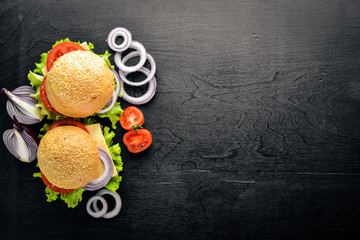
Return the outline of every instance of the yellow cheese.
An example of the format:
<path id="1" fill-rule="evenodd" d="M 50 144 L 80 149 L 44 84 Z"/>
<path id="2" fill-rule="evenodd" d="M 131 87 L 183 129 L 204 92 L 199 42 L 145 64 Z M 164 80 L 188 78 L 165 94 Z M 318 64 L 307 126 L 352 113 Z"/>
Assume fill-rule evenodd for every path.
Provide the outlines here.
<path id="1" fill-rule="evenodd" d="M 46 67 L 45 67 L 41 70 L 43 74 L 45 76 L 46 76 L 48 72 Z"/>
<path id="2" fill-rule="evenodd" d="M 89 51 L 90 50 L 87 44 L 87 42 L 84 42 L 79 45 L 85 49 L 85 50 Z"/>
<path id="3" fill-rule="evenodd" d="M 100 123 L 95 123 L 97 124 L 94 124 L 86 126 L 86 127 L 88 130 L 97 147 L 104 149 L 110 156 L 110 152 L 108 148 L 101 130 Z M 98 177 L 100 177 L 103 173 L 105 168 L 103 163 L 101 160 L 101 164 Z M 113 161 L 113 172 L 112 176 L 114 176 L 118 175 L 115 167 Z"/>

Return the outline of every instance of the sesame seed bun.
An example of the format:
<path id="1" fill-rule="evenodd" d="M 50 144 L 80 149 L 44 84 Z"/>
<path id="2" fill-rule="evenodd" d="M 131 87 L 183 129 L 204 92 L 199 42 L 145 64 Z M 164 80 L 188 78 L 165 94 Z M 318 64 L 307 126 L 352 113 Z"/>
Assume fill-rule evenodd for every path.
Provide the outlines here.
<path id="1" fill-rule="evenodd" d="M 55 61 L 46 78 L 46 91 L 47 97 L 51 105 L 60 113 L 66 116 L 78 118 L 81 118 L 89 116 L 101 110 L 111 98 L 114 90 L 114 78 L 111 71 L 103 59 L 89 51 L 72 51 L 60 57 Z"/>
<path id="2" fill-rule="evenodd" d="M 57 187 L 67 189 L 76 189 L 84 186 L 93 180 L 97 178 L 100 164 L 100 157 L 99 152 L 94 141 L 88 133 L 78 127 L 72 126 L 59 126 L 48 131 L 41 140 L 39 146 L 37 156 L 39 166 L 41 171 L 49 181 L 51 183 Z"/>

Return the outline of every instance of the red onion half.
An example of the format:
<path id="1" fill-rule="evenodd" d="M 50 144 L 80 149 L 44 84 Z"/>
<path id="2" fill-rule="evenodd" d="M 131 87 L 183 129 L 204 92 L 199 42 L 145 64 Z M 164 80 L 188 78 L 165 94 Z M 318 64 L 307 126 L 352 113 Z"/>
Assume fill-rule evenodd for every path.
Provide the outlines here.
<path id="1" fill-rule="evenodd" d="M 93 191 L 97 190 L 104 187 L 109 181 L 111 179 L 113 171 L 112 160 L 110 156 L 104 149 L 100 148 L 98 148 L 100 155 L 100 159 L 103 161 L 105 168 L 104 172 L 102 176 L 94 180 L 83 187 L 82 188 L 86 190 Z"/>
<path id="2" fill-rule="evenodd" d="M 40 108 L 36 107 L 37 102 L 35 100 L 31 95 L 36 93 L 35 89 L 29 86 L 20 86 L 14 90 L 10 91 L 4 88 L 0 91 L 0 93 L 5 94 L 8 98 L 6 105 L 7 111 L 10 117 L 15 116 L 19 122 L 28 125 L 37 123 L 42 121 L 44 117 L 40 112 Z"/>
<path id="3" fill-rule="evenodd" d="M 29 128 L 25 126 L 20 124 L 14 116 L 14 121 L 13 128 L 6 130 L 3 134 L 3 140 L 5 145 L 11 154 L 15 157 L 21 161 L 29 163 L 36 159 L 37 155 L 38 145 L 38 141 L 36 137 L 34 132 Z"/>

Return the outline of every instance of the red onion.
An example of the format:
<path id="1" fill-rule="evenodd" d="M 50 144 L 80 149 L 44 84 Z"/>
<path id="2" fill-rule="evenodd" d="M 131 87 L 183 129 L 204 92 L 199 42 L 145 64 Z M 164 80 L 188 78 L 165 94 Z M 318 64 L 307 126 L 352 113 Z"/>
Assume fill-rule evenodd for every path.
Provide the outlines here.
<path id="1" fill-rule="evenodd" d="M 109 47 L 114 51 L 118 52 L 122 52 L 129 48 L 132 41 L 132 36 L 130 32 L 127 29 L 118 27 L 114 29 L 109 33 L 107 41 Z M 121 36 L 122 38 L 123 36 L 123 41 L 121 45 L 116 44 L 116 38 Z"/>
<path id="2" fill-rule="evenodd" d="M 110 180 L 112 176 L 113 170 L 112 160 L 110 156 L 106 151 L 101 148 L 98 148 L 100 155 L 100 159 L 103 161 L 105 168 L 104 172 L 102 176 L 94 180 L 83 187 L 85 189 L 90 191 L 94 191 L 104 187 L 109 181 Z"/>
<path id="3" fill-rule="evenodd" d="M 96 218 L 102 217 L 107 219 L 112 218 L 119 214 L 120 211 L 122 206 L 122 202 L 119 194 L 115 192 L 113 192 L 107 189 L 102 189 L 94 196 L 88 200 L 87 205 L 87 210 L 90 215 Z M 108 206 L 106 200 L 101 196 L 104 195 L 107 194 L 113 196 L 115 200 L 115 205 L 114 209 L 108 212 L 107 213 Z M 98 209 L 97 203 L 98 199 L 101 202 L 103 206 L 101 210 Z M 91 211 L 91 205 L 92 205 L 95 211 Z"/>
<path id="4" fill-rule="evenodd" d="M 114 61 L 117 67 L 123 71 L 126 72 L 133 72 L 137 71 L 145 64 L 146 60 L 146 50 L 144 46 L 139 42 L 135 41 L 132 41 L 129 47 L 129 48 L 137 50 L 137 52 L 139 52 L 140 59 L 138 63 L 134 66 L 126 66 L 122 61 L 121 53 L 119 52 L 115 53 L 114 57 Z"/>
<path id="5" fill-rule="evenodd" d="M 89 215 L 95 218 L 99 218 L 103 216 L 107 211 L 108 207 L 108 205 L 106 201 L 103 197 L 99 196 L 94 196 L 90 198 L 87 203 L 86 208 Z M 97 203 L 97 200 L 101 201 L 102 205 L 102 209 L 100 210 L 97 208 L 94 212 L 91 208 L 91 205 L 95 200 Z"/>
<path id="6" fill-rule="evenodd" d="M 31 95 L 36 93 L 35 89 L 29 86 L 21 86 L 12 91 L 8 91 L 5 87 L 0 92 L 0 93 L 5 94 L 8 98 L 6 105 L 7 111 L 10 117 L 15 116 L 20 123 L 27 124 L 29 125 L 41 122 L 44 117 L 40 112 L 40 108 L 36 107 L 37 102 L 35 100 Z"/>
<path id="7" fill-rule="evenodd" d="M 123 90 L 122 97 L 123 99 L 128 102 L 135 105 L 139 105 L 144 104 L 148 102 L 152 99 L 155 94 L 156 90 L 156 79 L 154 75 L 150 80 L 147 92 L 143 95 L 139 97 L 133 97 L 127 94 L 124 87 L 123 86 L 122 92 Z M 151 73 L 150 72 L 147 68 L 143 67 L 138 70 L 139 71 L 143 73 L 147 76 Z M 125 73 L 125 78 L 128 74 L 130 73 Z"/>
<path id="8" fill-rule="evenodd" d="M 38 140 L 35 136 L 35 133 L 28 127 L 20 124 L 17 120 L 15 116 L 13 117 L 14 121 L 13 128 L 5 131 L 3 134 L 3 140 L 7 148 L 12 155 L 21 161 L 29 163 L 36 159 L 37 155 L 38 144 Z"/>
<path id="9" fill-rule="evenodd" d="M 104 109 L 101 110 L 96 113 L 99 114 L 105 113 L 112 109 L 115 104 L 120 93 L 121 88 L 121 84 L 119 76 L 115 70 L 111 69 L 111 70 L 114 75 L 115 80 L 117 85 L 116 90 L 114 90 L 113 95 L 111 99 L 108 104 L 110 104 L 109 106 Z"/>
<path id="10" fill-rule="evenodd" d="M 146 79 L 140 82 L 136 82 L 130 81 L 126 78 L 125 73 L 124 71 L 120 70 L 119 71 L 119 75 L 122 81 L 132 86 L 139 86 L 143 85 L 147 83 L 154 77 L 156 70 L 156 65 L 153 57 L 149 54 L 147 52 L 146 57 L 150 64 L 151 68 L 151 70 Z M 132 58 L 140 55 L 139 52 L 135 51 L 134 51 L 125 56 L 122 60 L 123 63 L 125 64 L 128 60 Z"/>

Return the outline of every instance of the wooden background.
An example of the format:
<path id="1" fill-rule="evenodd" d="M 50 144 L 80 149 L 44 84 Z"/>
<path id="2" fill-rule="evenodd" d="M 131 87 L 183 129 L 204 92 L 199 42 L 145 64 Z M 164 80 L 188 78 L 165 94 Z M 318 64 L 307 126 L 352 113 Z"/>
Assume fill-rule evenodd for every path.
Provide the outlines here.
<path id="1" fill-rule="evenodd" d="M 36 165 L 22 163 L 13 158 L 2 143 L 0 147 L 1 155 L 0 180 L 0 239 L 221 239 L 360 239 L 360 233 L 360 80 L 360 2 L 355 0 L 228 0 L 168 1 L 164 0 L 102 1 L 42 1 L 0 0 L 0 62 L 1 86 L 10 90 L 28 83 L 27 74 L 39 61 L 41 53 L 48 51 L 55 41 L 67 37 L 74 41 L 87 41 L 95 44 L 95 52 L 101 53 L 108 49 L 105 39 L 114 27 L 125 27 L 131 31 L 134 39 L 141 42 L 157 63 L 158 92 L 151 102 L 140 107 L 145 116 L 145 127 L 153 133 L 153 146 L 141 155 L 130 155 L 120 141 L 124 133 L 118 125 L 116 141 L 121 143 L 124 166 L 123 179 L 119 192 L 124 203 L 120 215 L 111 220 L 95 219 L 88 216 L 85 209 L 86 201 L 94 193 L 85 192 L 83 202 L 75 209 L 68 209 L 62 201 L 47 203 L 42 183 L 32 177 Z M 1 133 L 12 125 L 5 109 L 5 97 L 0 98 L 2 108 L 0 122 Z M 122 102 L 123 109 L 129 104 Z"/>

